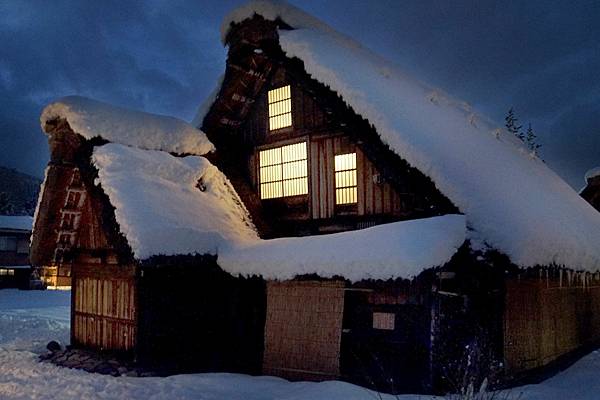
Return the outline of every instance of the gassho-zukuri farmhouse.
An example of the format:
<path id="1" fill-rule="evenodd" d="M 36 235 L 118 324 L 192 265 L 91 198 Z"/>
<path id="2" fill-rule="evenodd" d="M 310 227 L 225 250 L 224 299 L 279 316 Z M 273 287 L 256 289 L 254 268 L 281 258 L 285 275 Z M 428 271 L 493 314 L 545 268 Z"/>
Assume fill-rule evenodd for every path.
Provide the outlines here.
<path id="1" fill-rule="evenodd" d="M 254 1 L 233 11 L 222 23 L 222 38 L 229 51 L 223 78 L 191 124 L 174 118 L 125 109 L 81 97 L 65 97 L 45 107 L 40 121 L 50 143 L 51 154 L 35 218 L 31 259 L 38 268 L 54 268 L 72 283 L 71 343 L 76 347 L 120 353 L 147 365 L 171 366 L 174 371 L 230 371 L 314 380 L 341 379 L 389 392 L 446 390 L 451 374 L 469 367 L 477 377 L 499 376 L 501 381 L 519 378 L 557 363 L 600 340 L 600 215 L 518 139 L 454 98 L 415 79 L 325 23 L 282 1 Z"/>

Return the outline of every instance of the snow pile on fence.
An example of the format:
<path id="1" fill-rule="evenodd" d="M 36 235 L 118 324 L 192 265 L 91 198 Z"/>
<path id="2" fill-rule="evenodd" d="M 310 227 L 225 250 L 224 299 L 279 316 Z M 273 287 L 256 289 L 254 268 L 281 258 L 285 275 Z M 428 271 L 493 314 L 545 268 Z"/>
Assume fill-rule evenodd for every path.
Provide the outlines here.
<path id="1" fill-rule="evenodd" d="M 12 216 L 0 215 L 0 229 L 6 229 L 19 230 L 30 231 L 32 230 L 33 218 L 30 216 Z"/>
<path id="2" fill-rule="evenodd" d="M 46 122 L 58 118 L 66 119 L 72 130 L 88 139 L 100 137 L 108 141 L 150 150 L 161 150 L 179 154 L 191 154 L 202 155 L 212 151 L 214 147 L 204 133 L 185 122 L 174 117 L 150 114 L 143 112 L 119 107 L 78 96 L 71 96 L 60 99 L 44 108 L 40 120 L 42 129 L 45 129 Z"/>
<path id="3" fill-rule="evenodd" d="M 98 182 L 115 208 L 116 219 L 136 257 L 141 260 L 157 254 L 169 255 L 194 253 L 203 254 L 215 254 L 233 245 L 241 245 L 258 238 L 247 212 L 227 178 L 205 158 L 197 156 L 175 157 L 165 152 L 142 150 L 116 144 L 109 144 L 94 148 L 93 161 L 98 170 Z"/>
<path id="4" fill-rule="evenodd" d="M 428 268 L 445 265 L 464 242 L 466 229 L 464 215 L 447 215 L 439 217 L 405 221 L 380 225 L 366 229 L 325 235 L 263 240 L 245 248 L 233 249 L 219 254 L 217 262 L 223 269 L 234 275 L 258 275 L 268 279 L 287 280 L 303 274 L 316 274 L 324 278 L 340 276 L 353 281 L 368 279 L 378 279 L 411 278 Z"/>
<path id="5" fill-rule="evenodd" d="M 436 185 L 466 216 L 470 240 L 476 247 L 497 249 L 507 254 L 513 262 L 525 266 L 556 264 L 578 269 L 600 270 L 600 213 L 592 209 L 576 192 L 534 155 L 530 154 L 522 142 L 471 110 L 469 106 L 408 76 L 393 65 L 350 39 L 338 33 L 315 18 L 284 2 L 263 0 L 252 2 L 231 13 L 224 21 L 222 31 L 225 38 L 232 23 L 252 17 L 255 13 L 272 20 L 279 18 L 296 29 L 279 31 L 281 47 L 288 56 L 302 60 L 308 73 L 340 95 L 347 104 L 373 124 L 384 142 L 411 165 L 430 177 Z"/>

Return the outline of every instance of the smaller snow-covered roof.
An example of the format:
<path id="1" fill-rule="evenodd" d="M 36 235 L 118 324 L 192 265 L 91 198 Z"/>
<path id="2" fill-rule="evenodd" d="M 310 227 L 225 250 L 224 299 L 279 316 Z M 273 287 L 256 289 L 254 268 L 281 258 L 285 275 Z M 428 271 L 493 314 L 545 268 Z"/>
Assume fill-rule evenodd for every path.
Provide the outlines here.
<path id="1" fill-rule="evenodd" d="M 355 282 L 366 279 L 378 279 L 411 278 L 416 276 L 424 270 L 432 267 L 441 266 L 448 262 L 465 240 L 466 228 L 464 215 L 446 215 L 440 217 L 412 220 L 380 225 L 366 229 L 327 235 L 262 240 L 240 248 L 232 248 L 219 254 L 218 263 L 224 270 L 234 275 L 258 275 L 268 279 L 282 280 L 291 279 L 298 275 L 309 274 L 316 274 L 324 278 L 340 276 Z"/>
<path id="2" fill-rule="evenodd" d="M 214 254 L 231 246 L 241 245 L 258 238 L 246 210 L 226 177 L 205 158 L 197 156 L 175 157 L 165 152 L 142 150 L 117 144 L 109 144 L 94 148 L 92 160 L 98 171 L 98 182 L 114 207 L 116 219 L 136 258 L 142 260 L 158 254 L 169 255 L 197 253 L 202 254 Z M 205 189 L 201 191 L 198 184 L 199 180 Z"/>
<path id="3" fill-rule="evenodd" d="M 213 151 L 214 147 L 203 132 L 183 121 L 173 117 L 153 114 L 124 108 L 78 96 L 69 96 L 52 103 L 45 107 L 40 118 L 42 129 L 45 129 L 46 122 L 58 118 L 66 119 L 72 130 L 88 139 L 100 137 L 107 141 L 150 150 L 159 150 L 181 154 L 191 154 L 202 155 Z"/>
<path id="4" fill-rule="evenodd" d="M 10 216 L 0 215 L 0 229 L 8 229 L 15 230 L 32 231 L 33 219 L 31 216 Z"/>

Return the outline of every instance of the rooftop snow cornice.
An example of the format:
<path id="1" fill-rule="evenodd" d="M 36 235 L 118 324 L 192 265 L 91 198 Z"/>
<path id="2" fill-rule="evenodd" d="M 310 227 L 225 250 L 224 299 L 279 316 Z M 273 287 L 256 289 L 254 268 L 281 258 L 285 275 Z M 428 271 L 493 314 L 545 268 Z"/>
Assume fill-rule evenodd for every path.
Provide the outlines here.
<path id="1" fill-rule="evenodd" d="M 115 106 L 102 102 L 78 96 L 68 96 L 55 101 L 44 108 L 40 118 L 41 127 L 44 132 L 49 133 L 47 125 L 50 121 L 60 118 L 66 120 L 72 130 L 87 139 L 101 138 L 107 141 L 147 150 L 158 150 L 178 154 L 188 154 L 203 155 L 213 151 L 214 147 L 203 132 L 183 121 L 174 117 L 152 114 L 140 111 Z"/>

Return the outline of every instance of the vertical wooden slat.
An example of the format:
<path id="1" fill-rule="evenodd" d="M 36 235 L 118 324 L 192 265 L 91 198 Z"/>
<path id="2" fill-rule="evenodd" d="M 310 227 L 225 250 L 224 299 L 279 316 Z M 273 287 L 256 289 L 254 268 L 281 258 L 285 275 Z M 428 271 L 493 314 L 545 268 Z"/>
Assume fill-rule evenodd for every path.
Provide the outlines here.
<path id="1" fill-rule="evenodd" d="M 334 216 L 335 196 L 334 169 L 334 163 L 333 140 L 328 138 L 325 142 L 326 146 L 325 145 L 326 154 L 325 158 L 326 162 L 325 168 L 326 174 L 327 213 L 327 217 L 329 218 Z"/>
<path id="2" fill-rule="evenodd" d="M 357 176 L 357 211 L 358 215 L 365 215 L 365 185 L 364 178 L 365 180 L 364 161 L 364 156 L 361 150 L 357 148 L 356 150 Z"/>

